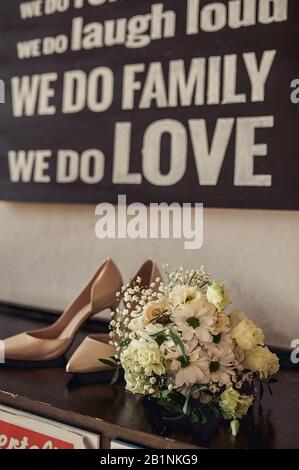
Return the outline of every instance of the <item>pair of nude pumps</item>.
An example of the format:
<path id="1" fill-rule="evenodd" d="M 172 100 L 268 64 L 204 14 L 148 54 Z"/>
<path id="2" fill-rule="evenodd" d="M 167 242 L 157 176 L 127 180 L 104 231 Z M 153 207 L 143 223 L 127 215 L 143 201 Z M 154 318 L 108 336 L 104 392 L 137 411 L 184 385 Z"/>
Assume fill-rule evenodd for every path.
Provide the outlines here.
<path id="1" fill-rule="evenodd" d="M 65 363 L 64 356 L 71 346 L 78 331 L 89 318 L 107 309 L 114 311 L 118 304 L 116 293 L 121 290 L 123 283 L 121 274 L 114 262 L 109 258 L 101 266 L 80 294 L 64 312 L 54 324 L 45 328 L 22 333 L 4 340 L 5 366 L 12 367 L 49 367 Z M 115 355 L 115 347 L 109 344 L 109 334 L 96 334 L 86 337 L 65 366 L 68 373 L 79 374 L 107 373 L 109 366 L 102 363 L 99 359 L 108 359 Z M 148 260 L 142 266 L 134 278 L 140 277 L 142 287 L 146 288 L 161 275 L 154 261 Z"/>

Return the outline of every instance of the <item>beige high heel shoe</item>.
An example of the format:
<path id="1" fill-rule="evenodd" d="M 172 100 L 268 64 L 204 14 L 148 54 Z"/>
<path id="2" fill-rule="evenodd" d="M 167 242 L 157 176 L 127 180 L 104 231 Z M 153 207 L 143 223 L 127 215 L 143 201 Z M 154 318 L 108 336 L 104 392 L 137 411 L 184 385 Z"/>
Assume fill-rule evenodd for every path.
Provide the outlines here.
<path id="1" fill-rule="evenodd" d="M 116 307 L 116 292 L 121 288 L 122 282 L 122 277 L 117 267 L 111 259 L 107 259 L 101 266 L 80 294 L 53 325 L 42 329 L 22 333 L 4 340 L 5 366 L 30 367 L 43 367 L 56 365 L 63 361 L 61 359 L 70 347 L 77 333 L 85 321 L 92 316 L 108 308 L 112 310 Z"/>
<path id="2" fill-rule="evenodd" d="M 113 368 L 103 363 L 98 359 L 109 359 L 116 354 L 115 346 L 109 345 L 110 338 L 108 334 L 96 334 L 86 337 L 85 339 L 71 357 L 66 367 L 66 372 L 78 375 L 91 375 L 93 381 L 95 373 L 98 377 L 98 381 L 106 381 L 109 376 L 109 371 L 112 378 L 113 372 Z M 158 267 L 152 260 L 147 260 L 141 267 L 133 279 L 133 280 L 140 276 L 141 280 L 141 285 L 143 288 L 147 287 L 159 277 L 161 277 Z"/>

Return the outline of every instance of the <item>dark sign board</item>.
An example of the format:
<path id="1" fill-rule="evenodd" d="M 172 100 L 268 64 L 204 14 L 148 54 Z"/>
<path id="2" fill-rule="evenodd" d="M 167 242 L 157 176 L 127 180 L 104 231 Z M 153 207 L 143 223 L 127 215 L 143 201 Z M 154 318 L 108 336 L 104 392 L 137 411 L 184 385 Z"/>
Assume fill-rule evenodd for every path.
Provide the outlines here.
<path id="1" fill-rule="evenodd" d="M 132 0 L 9 0 L 0 3 L 0 77 L 5 86 L 5 103 L 0 105 L 0 196 L 1 200 L 99 203 L 103 201 L 116 202 L 118 194 L 126 194 L 129 202 L 201 202 L 210 207 L 230 207 L 284 209 L 299 209 L 298 102 L 299 98 L 298 35 L 299 0 L 231 0 L 223 1 L 191 0 L 148 1 Z"/>

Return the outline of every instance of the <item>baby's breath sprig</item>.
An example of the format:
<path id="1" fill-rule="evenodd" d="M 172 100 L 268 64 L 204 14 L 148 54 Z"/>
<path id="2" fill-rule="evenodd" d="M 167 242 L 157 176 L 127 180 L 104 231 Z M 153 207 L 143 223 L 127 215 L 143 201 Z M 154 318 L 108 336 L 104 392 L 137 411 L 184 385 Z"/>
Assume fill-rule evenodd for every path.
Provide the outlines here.
<path id="1" fill-rule="evenodd" d="M 203 288 L 213 281 L 211 274 L 206 271 L 205 266 L 201 266 L 199 270 L 192 269 L 190 270 L 186 270 L 182 267 L 171 271 L 169 264 L 162 265 L 167 278 L 167 282 L 160 287 L 162 287 L 161 291 L 166 294 L 176 285 L 187 285 L 191 287 Z"/>
<path id="2" fill-rule="evenodd" d="M 150 302 L 156 300 L 159 296 L 159 287 L 161 279 L 157 277 L 149 286 L 143 286 L 141 277 L 139 276 L 136 278 L 129 281 L 126 285 L 122 286 L 121 291 L 116 294 L 117 301 L 123 304 L 122 308 L 118 307 L 116 308 L 115 312 L 112 312 L 110 325 L 110 339 L 109 343 L 116 347 L 116 359 L 119 359 L 122 351 L 128 347 L 132 339 L 135 339 L 135 333 L 130 330 L 129 324 L 132 319 L 142 315 L 144 306 Z"/>

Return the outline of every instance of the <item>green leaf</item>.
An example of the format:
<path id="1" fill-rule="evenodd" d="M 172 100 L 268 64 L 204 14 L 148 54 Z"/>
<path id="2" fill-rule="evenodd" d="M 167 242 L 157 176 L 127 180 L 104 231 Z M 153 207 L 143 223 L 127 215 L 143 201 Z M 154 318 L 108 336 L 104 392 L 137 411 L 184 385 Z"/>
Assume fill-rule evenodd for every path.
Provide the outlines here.
<path id="1" fill-rule="evenodd" d="M 117 382 L 119 378 L 120 369 L 118 366 L 115 370 L 114 374 L 111 381 L 111 385 L 113 385 Z"/>
<path id="2" fill-rule="evenodd" d="M 185 349 L 185 347 L 183 343 L 179 337 L 173 333 L 171 331 L 171 337 L 175 345 L 178 345 L 180 348 L 183 356 L 186 361 L 187 361 L 187 355 Z"/>
<path id="3" fill-rule="evenodd" d="M 197 414 L 193 411 L 191 414 L 191 422 L 193 423 L 197 423 L 199 422 L 199 418 Z"/>
<path id="4" fill-rule="evenodd" d="M 191 394 L 192 395 L 199 391 L 201 391 L 208 390 L 208 386 L 206 385 L 200 385 L 198 386 L 194 386 L 196 387 L 192 389 Z"/>
<path id="5" fill-rule="evenodd" d="M 103 359 L 99 359 L 100 362 L 104 364 L 113 368 L 114 370 L 117 366 L 117 363 L 113 360 Z"/>
<path id="6" fill-rule="evenodd" d="M 160 331 L 159 331 L 156 333 L 149 335 L 152 337 L 156 337 L 161 335 L 165 335 L 163 334 L 166 333 L 167 330 L 165 329 Z"/>
<path id="7" fill-rule="evenodd" d="M 184 415 L 189 416 L 191 411 L 191 406 L 190 401 L 191 395 L 188 395 L 186 399 L 183 407 L 183 411 Z"/>
<path id="8" fill-rule="evenodd" d="M 155 339 L 155 340 L 158 345 L 159 346 L 160 346 L 165 342 L 166 338 L 164 335 L 160 334 L 156 336 Z"/>
<path id="9" fill-rule="evenodd" d="M 208 419 L 205 413 L 199 408 L 198 408 L 197 412 L 199 412 L 200 416 L 199 418 L 201 422 L 201 424 L 206 424 L 208 420 Z"/>
<path id="10" fill-rule="evenodd" d="M 201 288 L 202 288 L 206 286 L 207 285 L 211 285 L 211 282 L 210 281 L 206 281 L 199 286 Z"/>
<path id="11" fill-rule="evenodd" d="M 161 397 L 164 399 L 166 399 L 172 392 L 173 391 L 166 389 L 168 390 L 163 390 L 161 393 Z"/>
<path id="12" fill-rule="evenodd" d="M 219 409 L 215 406 L 211 406 L 210 408 L 210 412 L 213 417 L 218 418 L 220 417 L 220 413 Z"/>
<path id="13" fill-rule="evenodd" d="M 162 419 L 169 421 L 176 421 L 180 420 L 186 416 L 183 414 L 175 417 L 165 417 Z"/>
<path id="14" fill-rule="evenodd" d="M 196 273 L 193 273 L 189 280 L 188 285 L 190 286 L 194 278 Z"/>
<path id="15" fill-rule="evenodd" d="M 163 312 L 161 313 L 163 314 L 155 316 L 150 322 L 151 323 L 159 323 L 163 325 L 164 326 L 168 325 L 170 322 L 170 316 L 166 314 L 168 312 L 167 311 Z M 160 331 L 159 333 L 161 333 Z"/>

